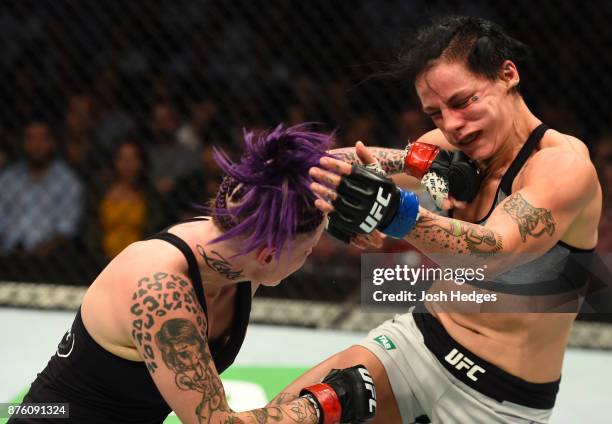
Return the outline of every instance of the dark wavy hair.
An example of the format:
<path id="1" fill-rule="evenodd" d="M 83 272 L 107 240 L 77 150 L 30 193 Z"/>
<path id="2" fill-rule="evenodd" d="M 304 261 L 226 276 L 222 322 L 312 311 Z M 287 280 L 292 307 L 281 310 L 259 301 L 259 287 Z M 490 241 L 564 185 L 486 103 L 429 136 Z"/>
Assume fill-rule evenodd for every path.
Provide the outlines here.
<path id="1" fill-rule="evenodd" d="M 213 204 L 204 209 L 213 216 L 214 222 L 225 232 L 210 242 L 215 243 L 239 236 L 246 237 L 239 254 L 246 254 L 261 246 L 277 248 L 275 256 L 279 257 L 284 247 L 292 241 L 296 234 L 308 233 L 316 229 L 322 221 L 324 215 L 314 207 L 315 195 L 309 188 L 312 178 L 307 174 L 310 168 L 319 164 L 320 157 L 329 156 L 326 152 L 332 141 L 333 135 L 309 131 L 309 124 L 304 124 L 288 127 L 281 124 L 271 131 L 257 134 L 253 132 L 244 132 L 244 152 L 239 162 L 233 162 L 223 150 L 215 149 L 215 160 L 225 175 Z"/>
<path id="2" fill-rule="evenodd" d="M 427 70 L 439 59 L 462 63 L 474 74 L 494 81 L 498 78 L 500 68 L 505 60 L 510 60 L 516 63 L 521 63 L 531 55 L 531 51 L 528 46 L 506 34 L 500 26 L 482 18 L 459 16 L 446 16 L 438 19 L 431 24 L 420 29 L 417 34 L 399 54 L 398 61 L 392 73 L 396 76 L 413 80 Z"/>
<path id="3" fill-rule="evenodd" d="M 150 173 L 150 159 L 143 143 L 140 139 L 132 135 L 128 135 L 118 140 L 113 148 L 112 155 L 112 167 L 116 177 L 117 171 L 116 162 L 119 156 L 121 148 L 124 146 L 132 146 L 135 148 L 139 161 L 140 159 L 141 168 L 136 180 L 136 183 L 139 189 L 146 189 L 151 186 Z"/>

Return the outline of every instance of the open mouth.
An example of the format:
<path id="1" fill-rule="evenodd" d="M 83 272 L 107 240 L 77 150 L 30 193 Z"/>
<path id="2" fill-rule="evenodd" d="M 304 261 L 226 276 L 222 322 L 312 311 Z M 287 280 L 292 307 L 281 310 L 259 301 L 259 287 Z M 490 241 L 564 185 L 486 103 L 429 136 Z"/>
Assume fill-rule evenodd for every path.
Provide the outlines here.
<path id="1" fill-rule="evenodd" d="M 481 133 L 481 131 L 476 131 L 462 138 L 458 143 L 459 145 L 464 146 L 468 145 L 472 143 L 480 137 Z"/>

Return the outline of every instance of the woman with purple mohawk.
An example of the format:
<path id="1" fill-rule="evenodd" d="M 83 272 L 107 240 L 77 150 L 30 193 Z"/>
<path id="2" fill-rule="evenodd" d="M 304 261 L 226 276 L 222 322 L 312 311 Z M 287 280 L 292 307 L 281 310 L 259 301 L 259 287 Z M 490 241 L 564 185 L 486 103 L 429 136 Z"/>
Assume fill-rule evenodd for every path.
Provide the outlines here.
<path id="1" fill-rule="evenodd" d="M 232 364 L 243 342 L 249 318 L 252 296 L 259 285 L 275 285 L 301 267 L 321 236 L 327 219 L 313 205 L 315 196 L 308 186 L 313 182 L 307 172 L 325 155 L 331 140 L 329 135 L 312 132 L 304 125 L 287 128 L 280 125 L 271 132 L 262 134 L 245 133 L 245 150 L 239 162 L 233 162 L 219 149 L 215 158 L 226 175 L 213 204 L 205 208 L 211 216 L 196 218 L 171 227 L 147 240 L 131 244 L 110 263 L 88 289 L 74 322 L 61 341 L 56 353 L 34 382 L 23 402 L 52 402 L 69 403 L 70 422 L 87 423 L 112 422 L 161 423 L 172 410 L 186 423 L 323 423 L 366 422 L 374 417 L 376 405 L 375 389 L 367 369 L 360 365 L 333 371 L 320 383 L 304 388 L 297 399 L 265 408 L 238 413 L 230 410 L 219 374 Z M 27 419 L 13 418 L 10 423 L 26 423 Z"/>

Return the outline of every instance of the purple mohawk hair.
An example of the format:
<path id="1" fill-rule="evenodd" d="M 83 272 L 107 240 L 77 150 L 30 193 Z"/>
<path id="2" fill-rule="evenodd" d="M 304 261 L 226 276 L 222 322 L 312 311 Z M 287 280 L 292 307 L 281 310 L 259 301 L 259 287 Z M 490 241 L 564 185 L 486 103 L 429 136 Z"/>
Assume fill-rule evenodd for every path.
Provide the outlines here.
<path id="1" fill-rule="evenodd" d="M 312 180 L 308 173 L 310 168 L 317 165 L 321 157 L 329 156 L 326 152 L 334 136 L 308 131 L 308 124 L 301 124 L 287 128 L 280 124 L 272 131 L 259 134 L 244 131 L 245 150 L 239 163 L 233 163 L 223 151 L 215 148 L 214 158 L 222 170 L 226 174 L 220 187 L 213 207 L 209 207 L 208 211 L 225 233 L 210 242 L 214 243 L 239 236 L 245 236 L 246 240 L 239 254 L 246 254 L 260 246 L 275 247 L 277 260 L 284 246 L 291 243 L 296 234 L 306 233 L 315 230 L 322 222 L 323 214 L 314 207 L 315 194 L 308 188 Z"/>

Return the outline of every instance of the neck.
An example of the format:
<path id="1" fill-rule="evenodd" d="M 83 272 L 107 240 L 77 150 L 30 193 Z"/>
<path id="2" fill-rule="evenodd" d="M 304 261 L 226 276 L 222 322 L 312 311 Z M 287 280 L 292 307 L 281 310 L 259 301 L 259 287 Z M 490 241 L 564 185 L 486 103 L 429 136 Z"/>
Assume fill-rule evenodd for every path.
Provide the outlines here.
<path id="1" fill-rule="evenodd" d="M 115 183 L 116 186 L 121 188 L 124 189 L 132 191 L 137 191 L 137 185 L 136 181 L 128 179 L 117 179 Z"/>
<path id="2" fill-rule="evenodd" d="M 222 234 L 213 222 L 210 220 L 202 223 L 206 226 L 205 235 L 200 242 L 196 242 L 196 255 L 203 283 L 207 287 L 220 289 L 226 286 L 249 280 L 249 267 L 246 259 L 249 255 L 234 256 L 238 253 L 238 247 L 232 239 L 208 245 L 208 241 L 212 240 Z"/>
<path id="3" fill-rule="evenodd" d="M 522 97 L 517 95 L 513 107 L 513 114 L 514 118 L 509 132 L 505 139 L 501 140 L 500 147 L 492 157 L 479 163 L 480 166 L 486 176 L 496 176 L 495 173 L 503 174 L 514 159 L 531 133 L 541 122 L 538 118 L 534 116 L 527 106 Z"/>

